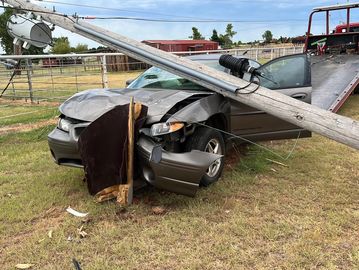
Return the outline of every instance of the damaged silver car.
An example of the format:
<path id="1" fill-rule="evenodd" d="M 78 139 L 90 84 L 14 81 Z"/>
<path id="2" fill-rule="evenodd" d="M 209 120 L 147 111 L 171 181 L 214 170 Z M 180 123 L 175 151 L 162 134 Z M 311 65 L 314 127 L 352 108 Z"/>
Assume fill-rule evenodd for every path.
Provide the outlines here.
<path id="1" fill-rule="evenodd" d="M 48 136 L 50 149 L 56 163 L 62 165 L 82 167 L 82 162 L 78 150 L 77 141 L 82 131 L 92 122 L 116 106 L 129 103 L 131 97 L 148 107 L 146 122 L 137 142 L 136 153 L 140 163 L 141 174 L 144 180 L 159 188 L 186 195 L 193 196 L 200 185 L 207 186 L 219 179 L 223 169 L 227 141 L 233 137 L 228 134 L 250 141 L 283 139 L 312 136 L 310 132 L 259 110 L 224 97 L 197 84 L 153 66 L 135 79 L 124 89 L 98 89 L 81 92 L 71 97 L 60 106 L 61 115 L 57 126 Z M 261 66 L 256 62 L 249 59 L 249 65 L 257 69 L 263 76 L 258 82 L 263 86 L 308 103 L 311 103 L 311 86 L 310 63 L 307 55 L 301 54 L 277 58 Z M 243 78 L 249 81 L 253 80 L 253 75 L 245 73 L 240 74 L 219 64 L 220 54 L 191 56 L 192 61 L 198 61 L 214 68 Z"/>

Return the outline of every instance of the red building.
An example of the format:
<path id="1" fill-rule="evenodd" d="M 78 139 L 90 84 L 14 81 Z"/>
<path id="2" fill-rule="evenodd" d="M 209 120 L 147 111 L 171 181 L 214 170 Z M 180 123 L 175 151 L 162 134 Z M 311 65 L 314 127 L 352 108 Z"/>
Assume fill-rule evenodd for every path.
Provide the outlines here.
<path id="1" fill-rule="evenodd" d="M 198 51 L 217 50 L 218 48 L 218 43 L 216 42 L 205 40 L 144 40 L 142 42 L 150 46 L 169 52 L 173 52 L 194 51 Z"/>

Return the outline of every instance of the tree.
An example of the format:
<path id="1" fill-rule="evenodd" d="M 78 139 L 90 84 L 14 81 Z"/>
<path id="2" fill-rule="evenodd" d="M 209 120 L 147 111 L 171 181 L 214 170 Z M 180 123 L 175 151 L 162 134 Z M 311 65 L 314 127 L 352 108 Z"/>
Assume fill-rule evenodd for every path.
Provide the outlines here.
<path id="1" fill-rule="evenodd" d="M 14 47 L 13 42 L 13 37 L 10 36 L 7 31 L 7 27 L 6 26 L 7 22 L 12 15 L 13 14 L 13 10 L 5 7 L 5 11 L 0 15 L 0 32 L 1 46 L 7 55 L 8 54 L 13 54 Z M 31 46 L 30 48 L 24 51 L 24 53 L 29 54 L 34 54 L 34 55 L 43 53 L 43 48 L 39 48 L 34 46 Z"/>
<path id="2" fill-rule="evenodd" d="M 266 43 L 270 43 L 272 41 L 273 37 L 272 32 L 270 30 L 266 30 L 263 34 L 262 36 L 264 40 Z"/>
<path id="3" fill-rule="evenodd" d="M 53 46 L 51 50 L 51 53 L 56 54 L 64 54 L 69 53 L 71 52 L 71 48 L 70 43 L 68 39 L 68 37 L 60 37 L 58 38 L 53 38 Z"/>
<path id="4" fill-rule="evenodd" d="M 79 43 L 75 48 L 72 48 L 72 52 L 81 53 L 89 51 L 88 45 L 86 44 Z"/>
<path id="5" fill-rule="evenodd" d="M 213 29 L 213 31 L 212 35 L 210 39 L 212 41 L 220 43 L 218 42 L 220 42 L 220 38 L 219 37 L 216 29 Z"/>
<path id="6" fill-rule="evenodd" d="M 198 29 L 199 28 L 193 27 L 192 28 L 192 36 L 190 36 L 188 37 L 194 40 L 201 40 L 205 39 L 201 34 Z"/>
<path id="7" fill-rule="evenodd" d="M 228 24 L 226 28 L 226 32 L 225 30 L 226 36 L 227 36 L 231 39 L 230 40 L 237 34 L 237 32 L 233 30 L 233 26 L 232 24 Z"/>
<path id="8" fill-rule="evenodd" d="M 13 13 L 11 9 L 7 8 L 6 8 L 4 12 L 0 15 L 0 31 L 1 45 L 6 54 L 12 54 L 13 50 L 13 38 L 8 34 L 6 26 L 8 20 Z"/>
<path id="9" fill-rule="evenodd" d="M 232 38 L 238 33 L 233 30 L 233 25 L 231 24 L 227 24 L 226 30 L 224 35 L 221 34 L 220 37 L 220 41 L 221 39 L 222 45 L 226 48 L 231 48 L 233 44 Z"/>

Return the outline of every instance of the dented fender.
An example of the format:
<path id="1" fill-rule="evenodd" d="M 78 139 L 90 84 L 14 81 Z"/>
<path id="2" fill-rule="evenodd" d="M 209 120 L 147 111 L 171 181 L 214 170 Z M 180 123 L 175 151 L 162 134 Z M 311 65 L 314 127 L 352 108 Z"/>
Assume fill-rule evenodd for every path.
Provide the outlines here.
<path id="1" fill-rule="evenodd" d="M 190 152 L 176 153 L 169 152 L 161 148 L 160 158 L 151 158 L 152 151 L 156 147 L 156 143 L 149 138 L 143 135 L 139 139 L 137 142 L 137 153 L 143 178 L 155 187 L 187 196 L 194 196 L 198 190 L 200 181 L 203 176 L 206 172 L 208 168 L 213 162 L 222 157 L 222 155 L 220 155 L 194 150 Z"/>

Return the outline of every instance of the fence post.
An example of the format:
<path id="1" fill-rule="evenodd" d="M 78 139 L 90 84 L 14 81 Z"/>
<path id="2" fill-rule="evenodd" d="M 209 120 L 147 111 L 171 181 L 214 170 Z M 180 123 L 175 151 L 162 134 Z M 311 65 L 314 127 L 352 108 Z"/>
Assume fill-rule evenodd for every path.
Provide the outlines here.
<path id="1" fill-rule="evenodd" d="M 258 47 L 255 52 L 255 60 L 258 61 L 258 56 L 259 52 Z"/>
<path id="2" fill-rule="evenodd" d="M 29 92 L 30 100 L 32 104 L 33 102 L 33 94 L 32 77 L 32 61 L 31 59 L 27 59 L 26 62 L 26 69 L 28 82 Z"/>
<path id="3" fill-rule="evenodd" d="M 75 77 L 76 91 L 79 92 L 78 75 L 77 66 L 77 63 L 76 62 L 78 61 L 76 58 L 75 63 Z M 79 58 L 81 62 L 82 62 L 82 58 Z"/>
<path id="4" fill-rule="evenodd" d="M 272 61 L 273 57 L 274 49 L 272 47 L 271 52 L 271 58 L 270 58 Z"/>
<path id="5" fill-rule="evenodd" d="M 52 89 L 52 93 L 54 93 L 54 85 L 53 72 L 53 68 L 51 59 L 49 57 L 49 63 L 50 73 L 51 79 Z"/>
<path id="6" fill-rule="evenodd" d="M 102 84 L 103 88 L 107 88 L 109 87 L 108 84 L 107 70 L 106 55 L 103 55 L 101 58 L 102 66 L 101 64 L 102 69 L 101 67 L 102 79 Z"/>

